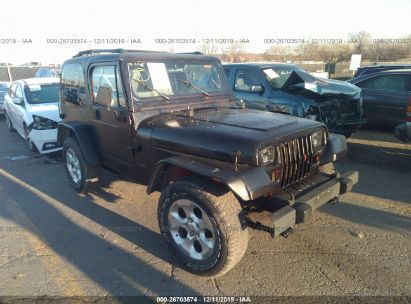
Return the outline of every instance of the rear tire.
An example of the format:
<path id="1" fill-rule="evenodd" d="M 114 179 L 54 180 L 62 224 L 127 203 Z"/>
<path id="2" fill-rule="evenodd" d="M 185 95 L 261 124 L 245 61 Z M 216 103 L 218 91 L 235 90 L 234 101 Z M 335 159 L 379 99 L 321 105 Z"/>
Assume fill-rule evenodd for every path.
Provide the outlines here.
<path id="1" fill-rule="evenodd" d="M 63 161 L 67 175 L 73 188 L 80 193 L 86 193 L 98 186 L 100 180 L 101 174 L 101 167 L 99 166 L 95 167 L 91 166 L 86 163 L 85 158 L 76 140 L 71 137 L 65 139 L 63 146 Z"/>
<path id="2" fill-rule="evenodd" d="M 8 114 L 7 113 L 6 111 L 5 114 L 5 115 L 7 127 L 10 132 L 13 132 L 15 130 L 10 119 Z"/>
<path id="3" fill-rule="evenodd" d="M 184 269 L 196 275 L 218 277 L 228 272 L 241 260 L 245 253 L 248 245 L 248 232 L 240 204 L 236 198 L 230 191 L 217 197 L 204 189 L 204 185 L 200 185 L 197 180 L 188 179 L 183 181 L 177 181 L 167 186 L 162 193 L 158 205 L 158 219 L 161 233 L 166 242 Z"/>

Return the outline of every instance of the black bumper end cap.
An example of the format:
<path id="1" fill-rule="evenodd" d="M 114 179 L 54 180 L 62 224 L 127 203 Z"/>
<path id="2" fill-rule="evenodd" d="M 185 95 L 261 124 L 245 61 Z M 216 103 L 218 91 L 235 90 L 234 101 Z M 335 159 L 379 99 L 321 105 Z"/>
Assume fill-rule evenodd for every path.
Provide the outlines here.
<path id="1" fill-rule="evenodd" d="M 294 205 L 294 206 L 296 210 L 296 223 L 302 223 L 306 221 L 310 217 L 311 217 L 313 210 L 311 206 L 309 204 L 300 202 L 296 202 Z"/>
<path id="2" fill-rule="evenodd" d="M 346 173 L 339 179 L 340 185 L 340 195 L 347 193 L 351 191 L 354 185 L 358 183 L 359 176 L 358 171 L 350 171 Z"/>

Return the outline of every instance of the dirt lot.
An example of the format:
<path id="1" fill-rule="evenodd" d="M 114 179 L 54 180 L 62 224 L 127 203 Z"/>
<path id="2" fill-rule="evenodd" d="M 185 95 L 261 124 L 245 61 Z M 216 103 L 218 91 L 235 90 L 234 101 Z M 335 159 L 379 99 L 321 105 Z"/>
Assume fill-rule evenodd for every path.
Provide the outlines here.
<path id="1" fill-rule="evenodd" d="M 411 146 L 399 142 L 389 133 L 362 130 L 349 140 L 349 156 L 343 167 L 360 170 L 360 181 L 351 194 L 344 195 L 338 205 L 325 205 L 306 224 L 296 227 L 296 233 L 285 239 L 281 237 L 273 239 L 262 231 L 251 230 L 249 248 L 244 258 L 237 267 L 226 275 L 215 280 L 193 276 L 180 269 L 159 234 L 156 217 L 156 202 L 159 195 L 146 196 L 144 187 L 107 173 L 102 191 L 81 197 L 71 189 L 61 163 L 29 152 L 24 141 L 15 133 L 7 132 L 4 119 L 0 119 L 0 296 L 25 296 L 53 295 L 62 296 L 85 295 L 102 297 L 108 295 L 279 295 L 296 296 L 316 295 L 387 296 L 411 296 Z"/>

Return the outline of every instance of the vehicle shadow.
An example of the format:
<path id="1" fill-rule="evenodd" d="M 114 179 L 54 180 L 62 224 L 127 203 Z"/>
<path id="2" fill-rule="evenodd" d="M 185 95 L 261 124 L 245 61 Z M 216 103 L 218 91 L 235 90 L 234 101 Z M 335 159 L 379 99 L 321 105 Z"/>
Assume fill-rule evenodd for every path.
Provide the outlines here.
<path id="1" fill-rule="evenodd" d="M 410 234 L 411 232 L 411 218 L 409 217 L 384 211 L 361 206 L 342 201 L 334 205 L 325 205 L 319 209 L 323 212 L 345 220 L 389 231 Z"/>
<path id="2" fill-rule="evenodd" d="M 0 183 L 7 189 L 7 193 L 18 202 L 18 210 L 26 216 L 20 217 L 8 211 L 8 205 L 0 211 L 1 216 L 12 221 L 28 230 L 33 232 L 57 254 L 113 296 L 128 295 L 143 295 L 148 293 L 156 295 L 198 295 L 195 290 L 172 278 L 170 266 L 164 265 L 165 270 L 159 270 L 152 266 L 163 262 L 168 264 L 172 262 L 169 250 L 159 234 L 125 217 L 92 202 L 89 198 L 76 195 L 69 197 L 63 192 L 60 196 L 52 193 L 53 186 L 31 185 L 25 179 L 24 174 L 16 174 L 7 172 L 23 182 L 17 183 L 4 175 L 0 174 Z M 61 204 L 66 206 L 132 243 L 145 254 L 154 256 L 154 259 L 148 257 L 146 261 L 134 254 L 132 248 L 128 251 L 98 235 L 97 235 L 75 222 L 80 219 L 71 216 L 67 217 L 54 204 Z M 46 195 L 39 195 L 30 189 L 30 185 Z M 47 197 L 58 201 L 48 202 Z M 30 223 L 25 222 L 24 217 L 29 218 Z M 28 187 L 23 187 L 22 183 L 27 183 Z"/>
<path id="3" fill-rule="evenodd" d="M 370 145 L 359 143 L 354 143 L 350 142 L 352 143 L 348 143 L 348 159 L 352 161 L 361 163 L 370 164 L 375 167 L 400 172 L 410 172 L 411 168 L 411 150 L 403 149 L 399 148 L 378 146 L 374 145 Z"/>
<path id="4" fill-rule="evenodd" d="M 347 158 L 342 161 L 338 164 L 339 168 L 343 171 L 350 170 L 359 170 L 359 183 L 354 187 L 353 192 L 380 198 L 411 204 L 411 197 L 409 194 L 410 184 L 411 160 L 411 150 L 402 149 L 390 147 L 384 147 L 355 143 L 348 143 L 348 150 L 349 152 Z M 385 185 L 383 187 L 375 185 Z"/>
<path id="5" fill-rule="evenodd" d="M 394 128 L 376 126 L 364 125 L 359 131 L 355 132 L 352 136 L 353 139 L 363 140 L 376 141 L 390 143 L 394 144 L 403 143 L 403 142 L 397 139 L 394 134 Z"/>

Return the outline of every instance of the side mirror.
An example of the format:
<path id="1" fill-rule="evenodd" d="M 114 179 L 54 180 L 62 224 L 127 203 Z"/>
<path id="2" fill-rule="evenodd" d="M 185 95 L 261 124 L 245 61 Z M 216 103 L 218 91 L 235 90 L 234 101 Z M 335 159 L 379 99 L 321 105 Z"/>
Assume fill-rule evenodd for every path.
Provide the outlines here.
<path id="1" fill-rule="evenodd" d="M 251 88 L 250 92 L 251 91 L 253 93 L 261 93 L 265 90 L 264 89 L 262 85 L 252 85 Z"/>
<path id="2" fill-rule="evenodd" d="M 18 105 L 22 105 L 23 103 L 23 98 L 21 97 L 14 97 L 12 100 L 14 104 Z"/>

